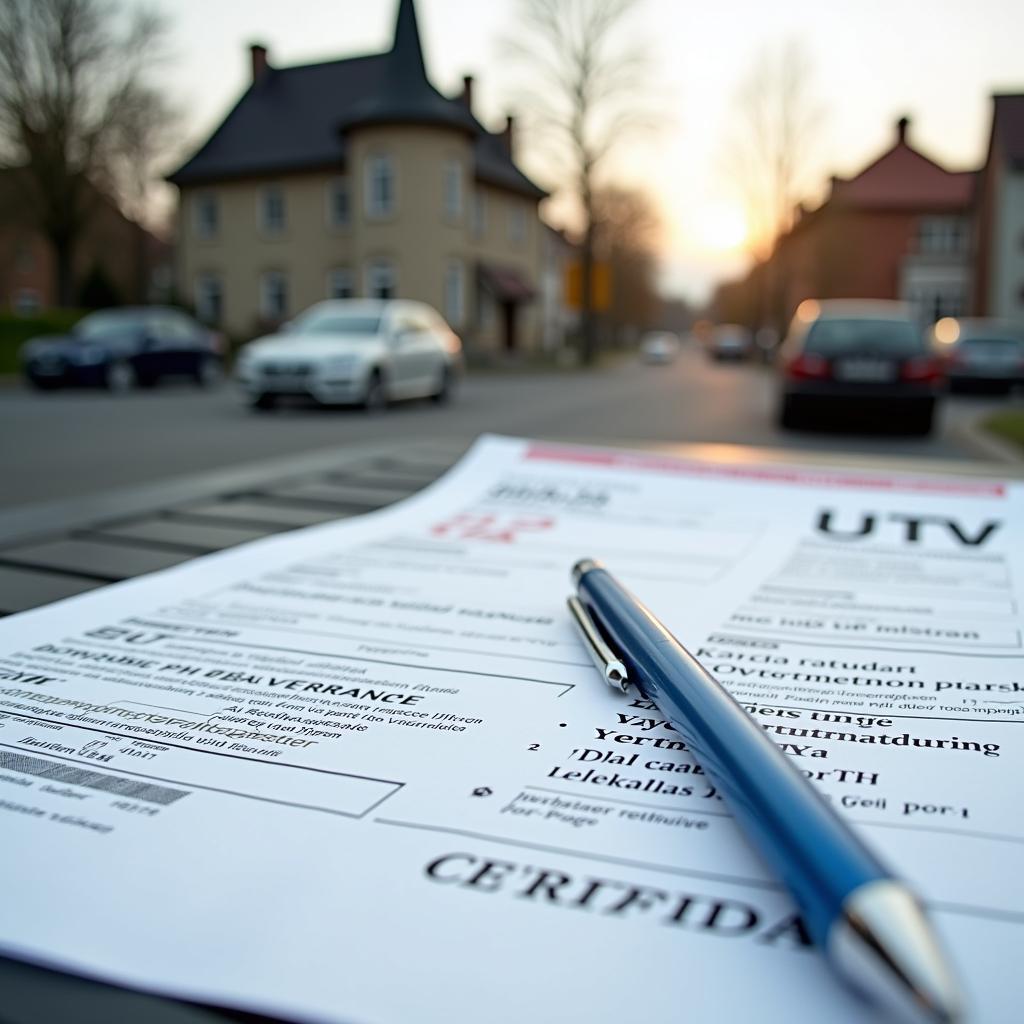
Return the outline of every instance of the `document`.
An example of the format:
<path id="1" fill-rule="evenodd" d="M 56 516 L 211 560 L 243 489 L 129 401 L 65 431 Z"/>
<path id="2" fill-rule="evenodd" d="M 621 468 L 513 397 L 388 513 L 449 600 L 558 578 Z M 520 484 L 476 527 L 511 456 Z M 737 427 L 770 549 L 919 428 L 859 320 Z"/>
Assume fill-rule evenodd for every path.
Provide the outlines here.
<path id="1" fill-rule="evenodd" d="M 1019 1021 L 1024 941 L 1024 648 L 1024 487 L 1001 481 L 682 460 L 662 455 L 487 437 L 431 488 L 388 510 L 256 542 L 0 622 L 0 952 L 144 989 L 307 1021 L 386 1024 L 426 1021 L 852 1022 L 881 1019 L 840 984 L 809 942 L 788 895 L 757 858 L 681 738 L 637 691 L 616 695 L 588 661 L 565 608 L 573 562 L 598 557 L 679 636 L 862 837 L 921 894 L 965 984 L 973 1021 Z"/>

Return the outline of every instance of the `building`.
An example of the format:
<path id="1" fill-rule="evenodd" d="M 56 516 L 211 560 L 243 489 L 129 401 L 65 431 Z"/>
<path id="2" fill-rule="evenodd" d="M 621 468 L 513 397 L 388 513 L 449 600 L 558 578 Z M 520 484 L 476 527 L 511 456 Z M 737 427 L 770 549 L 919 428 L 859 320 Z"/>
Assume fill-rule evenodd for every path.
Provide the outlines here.
<path id="1" fill-rule="evenodd" d="M 1024 321 L 1024 94 L 1008 95 L 993 96 L 993 112 L 986 163 L 979 176 L 977 211 L 977 236 L 973 310 L 975 314 Z"/>
<path id="2" fill-rule="evenodd" d="M 803 298 L 870 298 L 900 300 L 910 304 L 923 324 L 948 316 L 966 315 L 974 305 L 974 251 L 977 171 L 949 171 L 912 146 L 908 138 L 909 118 L 899 119 L 891 147 L 851 178 L 832 177 L 828 197 L 813 211 L 800 206 L 793 227 L 779 239 L 769 260 L 753 267 L 744 281 L 726 283 L 716 294 L 719 318 L 757 325 L 769 323 L 782 330 Z"/>
<path id="3" fill-rule="evenodd" d="M 166 300 L 170 293 L 172 257 L 168 245 L 123 214 L 115 202 L 96 188 L 88 188 L 89 211 L 75 248 L 72 264 L 74 305 L 84 307 Z M 26 317 L 58 306 L 56 260 L 52 244 L 40 229 L 31 205 L 32 186 L 21 169 L 13 168 L 0 170 L 0 305 Z"/>
<path id="4" fill-rule="evenodd" d="M 891 147 L 856 175 L 847 179 L 832 177 L 829 197 L 815 210 L 801 213 L 791 231 L 781 239 L 773 262 L 782 287 L 786 310 L 794 309 L 803 298 L 879 298 L 909 302 L 923 322 L 967 313 L 971 304 L 971 241 L 975 172 L 947 170 L 913 147 L 908 140 L 909 119 L 901 118 Z"/>
<path id="5" fill-rule="evenodd" d="M 251 337 L 327 297 L 401 297 L 425 301 L 441 311 L 470 347 L 485 350 L 529 348 L 540 344 L 542 325 L 537 303 L 544 239 L 538 207 L 546 193 L 520 171 L 513 159 L 515 124 L 510 116 L 502 132 L 489 132 L 473 114 L 471 77 L 458 98 L 445 98 L 429 83 L 412 0 L 400 0 L 392 48 L 384 53 L 289 68 L 273 67 L 263 46 L 252 46 L 252 83 L 208 141 L 168 179 L 180 189 L 178 240 L 180 290 L 193 298 L 197 314 L 236 335 Z"/>

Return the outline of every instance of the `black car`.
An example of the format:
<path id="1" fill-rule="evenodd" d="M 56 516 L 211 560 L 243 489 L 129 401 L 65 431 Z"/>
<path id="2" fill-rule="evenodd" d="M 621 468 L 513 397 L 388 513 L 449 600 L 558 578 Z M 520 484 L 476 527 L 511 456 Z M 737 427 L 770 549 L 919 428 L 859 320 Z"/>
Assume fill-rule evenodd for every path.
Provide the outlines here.
<path id="1" fill-rule="evenodd" d="M 781 375 L 779 418 L 782 427 L 807 426 L 812 419 L 825 418 L 843 423 L 870 426 L 893 423 L 913 433 L 926 434 L 931 430 L 937 399 L 944 386 L 944 367 L 929 346 L 923 332 L 905 307 L 898 303 L 875 301 L 806 301 L 801 303 L 781 350 Z"/>
<path id="2" fill-rule="evenodd" d="M 165 376 L 186 376 L 205 386 L 219 382 L 223 378 L 222 337 L 179 310 L 154 306 L 111 309 L 88 314 L 66 335 L 40 337 L 27 342 L 20 352 L 24 375 L 33 386 L 43 389 L 82 385 L 103 386 L 112 391 L 123 392 L 138 386 L 152 386 Z"/>

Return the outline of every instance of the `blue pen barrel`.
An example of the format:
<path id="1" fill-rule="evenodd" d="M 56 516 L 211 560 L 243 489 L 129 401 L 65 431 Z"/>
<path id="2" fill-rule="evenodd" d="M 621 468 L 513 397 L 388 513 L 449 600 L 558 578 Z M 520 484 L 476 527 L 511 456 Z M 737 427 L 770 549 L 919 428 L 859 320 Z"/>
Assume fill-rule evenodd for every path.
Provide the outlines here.
<path id="1" fill-rule="evenodd" d="M 624 588 L 605 570 L 593 567 L 578 577 L 578 594 L 626 666 L 630 678 L 672 724 L 721 795 L 756 850 L 794 895 L 813 941 L 823 946 L 847 896 L 860 885 L 892 876 L 850 830 L 749 715 L 681 644 Z"/>

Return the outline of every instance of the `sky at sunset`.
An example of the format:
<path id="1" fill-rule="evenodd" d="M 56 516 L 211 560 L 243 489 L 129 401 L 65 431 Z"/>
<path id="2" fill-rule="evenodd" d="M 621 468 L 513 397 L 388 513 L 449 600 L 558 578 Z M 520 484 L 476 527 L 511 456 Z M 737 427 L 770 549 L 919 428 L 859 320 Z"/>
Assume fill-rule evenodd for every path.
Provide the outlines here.
<path id="1" fill-rule="evenodd" d="M 912 117 L 910 140 L 928 155 L 953 169 L 976 167 L 985 157 L 992 91 L 1024 92 L 1024 4 L 1016 0 L 900 0 L 740 2 L 688 3 L 677 0 L 639 0 L 623 36 L 644 46 L 649 57 L 647 107 L 657 113 L 658 126 L 625 139 L 605 165 L 605 178 L 649 190 L 663 218 L 662 279 L 666 290 L 701 300 L 715 281 L 741 270 L 745 257 L 735 244 L 744 232 L 742 196 L 727 171 L 727 136 L 736 129 L 737 89 L 764 49 L 797 40 L 810 59 L 813 102 L 822 114 L 809 161 L 819 188 L 831 173 L 851 174 L 890 144 L 898 116 Z M 284 66 L 377 51 L 389 46 L 397 0 L 157 0 L 172 26 L 170 57 L 158 77 L 177 94 L 185 116 L 180 152 L 185 155 L 213 129 L 249 82 L 248 43 L 259 40 L 269 46 L 271 62 Z M 524 116 L 517 159 L 541 184 L 555 190 L 559 173 L 539 146 L 531 145 L 527 111 L 517 99 L 523 72 L 509 61 L 501 39 L 515 36 L 517 0 L 418 0 L 417 7 L 429 72 L 436 87 L 451 95 L 460 89 L 462 74 L 474 74 L 476 115 L 496 129 L 509 108 Z M 546 213 L 556 225 L 567 214 L 556 198 Z"/>

